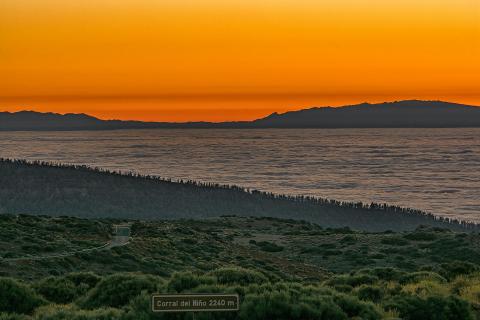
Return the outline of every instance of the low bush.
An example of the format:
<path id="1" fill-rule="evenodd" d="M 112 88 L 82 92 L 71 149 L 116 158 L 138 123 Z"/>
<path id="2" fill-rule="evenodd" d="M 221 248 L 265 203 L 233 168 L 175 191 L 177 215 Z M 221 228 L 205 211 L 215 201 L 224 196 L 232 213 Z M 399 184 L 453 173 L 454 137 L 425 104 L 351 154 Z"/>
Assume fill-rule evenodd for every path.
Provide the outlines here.
<path id="1" fill-rule="evenodd" d="M 410 233 L 404 236 L 405 239 L 416 241 L 433 241 L 437 239 L 437 237 L 435 233 L 429 232 L 412 232 L 414 233 Z"/>
<path id="2" fill-rule="evenodd" d="M 414 283 L 407 284 L 402 287 L 401 292 L 412 294 L 422 297 L 427 297 L 432 295 L 443 296 L 448 296 L 450 293 L 449 287 L 445 286 L 438 282 L 430 280 L 424 280 Z"/>
<path id="3" fill-rule="evenodd" d="M 420 272 L 415 272 L 407 274 L 403 276 L 399 279 L 399 282 L 403 284 L 411 283 L 415 283 L 426 280 L 434 282 L 444 283 L 447 281 L 445 278 L 434 272 L 424 271 L 418 271 Z"/>
<path id="4" fill-rule="evenodd" d="M 381 242 L 383 244 L 395 246 L 405 246 L 409 244 L 409 241 L 406 240 L 400 237 L 395 236 L 393 237 L 387 237 L 382 239 Z"/>
<path id="5" fill-rule="evenodd" d="M 75 273 L 71 273 L 66 275 L 66 279 L 74 283 L 77 288 L 77 292 L 79 295 L 84 293 L 90 289 L 96 286 L 96 284 L 102 279 L 99 276 L 91 272 L 77 272 Z"/>
<path id="6" fill-rule="evenodd" d="M 381 319 L 381 314 L 372 303 L 363 302 L 358 300 L 356 297 L 348 295 L 342 294 L 335 297 L 334 300 L 339 307 L 346 313 L 349 318 L 353 318 L 357 317 L 361 319 L 368 320 Z"/>
<path id="7" fill-rule="evenodd" d="M 344 236 L 340 241 L 340 243 L 349 245 L 354 244 L 357 242 L 357 238 L 355 236 L 351 235 L 346 235 L 348 236 Z"/>
<path id="8" fill-rule="evenodd" d="M 31 317 L 27 316 L 27 315 L 12 313 L 0 313 L 0 320 L 31 320 Z"/>
<path id="9" fill-rule="evenodd" d="M 184 272 L 180 273 L 174 273 L 170 279 L 167 285 L 168 291 L 178 292 L 182 292 L 185 290 L 189 290 L 205 284 L 212 284 L 216 283 L 216 279 L 214 277 L 194 274 L 191 272 Z"/>
<path id="10" fill-rule="evenodd" d="M 262 250 L 268 252 L 279 252 L 284 250 L 284 247 L 271 242 L 265 241 L 260 241 L 262 242 L 257 242 L 256 245 Z"/>
<path id="11" fill-rule="evenodd" d="M 425 320 L 456 320 L 460 319 L 465 320 L 473 320 L 474 318 L 470 305 L 466 301 L 462 300 L 455 296 L 442 297 L 440 296 L 432 296 L 424 298 L 414 295 L 401 295 L 393 297 L 388 303 L 387 301 L 385 308 L 395 310 L 399 313 L 401 318 L 408 320 L 420 319 Z"/>
<path id="12" fill-rule="evenodd" d="M 48 306 L 39 308 L 35 314 L 35 320 L 118 320 L 122 317 L 123 313 L 121 310 L 110 308 L 102 308 L 94 310 L 82 310 L 70 305 L 66 306 L 62 305 L 52 305 Z"/>
<path id="13" fill-rule="evenodd" d="M 397 269 L 389 267 L 388 267 L 383 268 L 362 269 L 354 273 L 358 275 L 360 274 L 367 274 L 378 278 L 385 281 L 398 281 L 402 277 L 407 274 L 406 273 Z"/>
<path id="14" fill-rule="evenodd" d="M 356 291 L 356 293 L 357 297 L 361 300 L 376 302 L 378 302 L 382 299 L 383 295 L 383 291 L 379 286 L 371 285 L 361 285 Z"/>
<path id="15" fill-rule="evenodd" d="M 35 292 L 35 291 L 28 286 L 10 278 L 0 278 L 0 312 L 8 313 L 29 314 L 36 308 L 46 302 Z"/>
<path id="16" fill-rule="evenodd" d="M 221 268 L 214 271 L 211 274 L 216 277 L 219 284 L 229 285 L 234 284 L 244 285 L 253 284 L 261 284 L 267 282 L 268 280 L 264 275 L 258 272 L 242 268 L 234 267 L 229 268 Z"/>
<path id="17" fill-rule="evenodd" d="M 448 279 L 453 279 L 460 275 L 468 275 L 478 271 L 480 271 L 480 267 L 477 265 L 469 262 L 461 261 L 453 261 L 455 262 L 445 263 L 441 264 L 438 269 L 438 273 L 444 277 Z"/>
<path id="18" fill-rule="evenodd" d="M 156 291 L 162 282 L 160 278 L 152 276 L 132 274 L 124 274 L 120 273 L 105 277 L 91 290 L 78 303 L 82 308 L 91 309 L 105 307 L 121 307 L 127 304 L 130 300 L 144 291 L 147 292 L 152 293 Z"/>
<path id="19" fill-rule="evenodd" d="M 49 277 L 38 282 L 34 286 L 35 290 L 41 295 L 48 300 L 55 303 L 64 304 L 71 302 L 76 298 L 77 294 L 76 287 L 74 283 L 64 277 Z"/>
<path id="20" fill-rule="evenodd" d="M 321 254 L 323 253 L 325 249 L 323 247 L 319 246 L 306 246 L 302 248 L 300 252 L 303 254 Z"/>
<path id="21" fill-rule="evenodd" d="M 355 274 L 353 275 L 343 275 L 335 276 L 324 283 L 328 286 L 344 285 L 348 285 L 354 287 L 355 287 L 359 286 L 363 284 L 373 284 L 377 282 L 379 280 L 378 277 L 367 274 Z"/>
<path id="22" fill-rule="evenodd" d="M 267 319 L 290 320 L 324 320 L 342 320 L 347 319 L 346 313 L 335 303 L 331 297 L 300 297 L 296 298 L 286 292 L 267 292 L 259 294 L 247 295 L 242 305 L 238 318 L 242 320 L 260 320 Z"/>

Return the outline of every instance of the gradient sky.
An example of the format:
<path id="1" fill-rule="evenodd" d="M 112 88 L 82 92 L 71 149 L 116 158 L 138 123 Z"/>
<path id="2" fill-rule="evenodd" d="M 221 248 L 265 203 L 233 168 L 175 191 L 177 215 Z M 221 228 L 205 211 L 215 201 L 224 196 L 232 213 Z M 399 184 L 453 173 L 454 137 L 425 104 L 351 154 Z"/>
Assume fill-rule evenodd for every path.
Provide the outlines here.
<path id="1" fill-rule="evenodd" d="M 206 120 L 214 121 L 258 118 L 274 111 L 284 111 L 316 106 L 409 99 L 436 99 L 480 105 L 480 1 L 476 0 L 260 0 L 189 0 L 91 0 L 77 1 L 55 0 L 0 0 L 0 110 L 16 111 L 23 109 L 60 112 L 84 112 L 103 118 L 154 120 L 167 121 Z"/>

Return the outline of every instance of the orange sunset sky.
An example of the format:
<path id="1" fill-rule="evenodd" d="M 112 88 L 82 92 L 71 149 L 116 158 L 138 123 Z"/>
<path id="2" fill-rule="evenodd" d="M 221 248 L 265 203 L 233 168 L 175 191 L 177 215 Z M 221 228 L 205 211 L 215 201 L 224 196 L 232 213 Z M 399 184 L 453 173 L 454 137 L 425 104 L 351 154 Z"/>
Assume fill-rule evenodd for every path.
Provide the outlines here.
<path id="1" fill-rule="evenodd" d="M 34 110 L 60 112 L 82 112 L 105 118 L 170 121 L 205 120 L 213 121 L 254 119 L 276 111 L 280 112 L 308 107 L 406 99 L 435 99 L 480 105 L 480 1 L 474 0 L 252 0 L 96 0 L 75 1 L 63 0 L 0 0 L 0 111 Z"/>

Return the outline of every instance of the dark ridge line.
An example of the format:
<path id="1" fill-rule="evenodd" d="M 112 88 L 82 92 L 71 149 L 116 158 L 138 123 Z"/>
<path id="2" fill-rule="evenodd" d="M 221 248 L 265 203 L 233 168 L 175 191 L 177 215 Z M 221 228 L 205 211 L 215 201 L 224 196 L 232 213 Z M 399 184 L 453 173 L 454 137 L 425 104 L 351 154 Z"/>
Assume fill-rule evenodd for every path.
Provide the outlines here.
<path id="1" fill-rule="evenodd" d="M 436 100 L 415 100 L 399 100 L 387 102 L 353 104 L 333 107 L 329 106 L 314 107 L 292 110 L 280 113 L 276 112 L 253 120 L 236 120 L 218 122 L 196 121 L 177 122 L 105 119 L 82 113 L 65 113 L 43 112 L 25 110 L 16 112 L 0 111 L 0 131 L 81 131 L 147 129 L 235 129 L 310 128 L 327 129 L 350 128 L 480 128 L 480 106 Z"/>
<path id="2" fill-rule="evenodd" d="M 391 213 L 418 216 L 433 220 L 437 222 L 449 224 L 473 231 L 480 231 L 480 223 L 461 219 L 438 216 L 422 210 L 381 203 L 370 202 L 370 203 L 341 201 L 319 197 L 311 196 L 278 194 L 271 192 L 261 191 L 247 188 L 235 185 L 222 184 L 189 180 L 165 178 L 154 175 L 148 175 L 137 173 L 132 171 L 126 172 L 119 170 L 111 170 L 94 166 L 69 164 L 36 160 L 16 159 L 6 158 L 0 157 L 0 163 L 8 163 L 16 165 L 38 166 L 43 167 L 64 169 L 75 170 L 106 175 L 110 175 L 128 178 L 141 179 L 151 181 L 157 181 L 163 183 L 178 184 L 185 187 L 190 186 L 208 189 L 220 189 L 246 193 L 252 195 L 262 196 L 268 199 L 273 199 L 290 201 L 300 203 L 307 203 L 317 205 L 324 205 L 350 209 L 377 210 Z"/>

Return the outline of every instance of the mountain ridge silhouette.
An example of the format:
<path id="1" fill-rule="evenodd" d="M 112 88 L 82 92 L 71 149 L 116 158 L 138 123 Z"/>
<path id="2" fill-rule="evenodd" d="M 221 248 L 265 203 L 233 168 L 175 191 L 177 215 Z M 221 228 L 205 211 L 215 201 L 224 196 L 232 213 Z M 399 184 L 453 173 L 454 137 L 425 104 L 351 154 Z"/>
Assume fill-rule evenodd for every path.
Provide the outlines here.
<path id="1" fill-rule="evenodd" d="M 147 122 L 135 120 L 103 120 L 84 113 L 71 113 L 61 114 L 49 112 L 43 113 L 34 111 L 0 112 L 0 131 L 72 130 L 103 130 L 126 129 L 179 128 L 319 128 L 382 128 L 467 127 L 480 127 L 480 107 L 476 106 L 441 101 L 404 100 L 400 101 L 377 103 L 363 103 L 338 107 L 315 107 L 282 113 L 275 112 L 265 117 L 250 121 L 210 122 L 205 121 L 187 122 Z"/>

